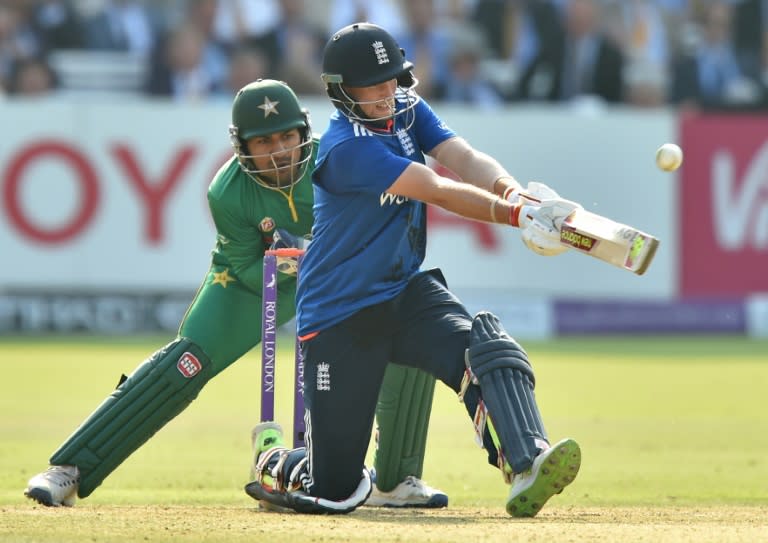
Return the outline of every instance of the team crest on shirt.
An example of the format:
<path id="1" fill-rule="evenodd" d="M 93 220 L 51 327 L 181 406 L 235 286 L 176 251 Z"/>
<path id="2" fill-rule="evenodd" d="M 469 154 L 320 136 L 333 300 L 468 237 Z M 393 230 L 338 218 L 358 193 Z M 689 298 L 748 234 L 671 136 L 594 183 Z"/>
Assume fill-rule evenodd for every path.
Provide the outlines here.
<path id="1" fill-rule="evenodd" d="M 415 154 L 415 147 L 411 138 L 407 130 L 401 128 L 397 130 L 396 134 L 399 141 L 402 149 L 405 154 L 409 156 Z"/>
<path id="2" fill-rule="evenodd" d="M 273 218 L 269 217 L 264 217 L 261 221 L 259 225 L 259 229 L 263 232 L 268 232 L 274 230 L 276 225 Z"/>

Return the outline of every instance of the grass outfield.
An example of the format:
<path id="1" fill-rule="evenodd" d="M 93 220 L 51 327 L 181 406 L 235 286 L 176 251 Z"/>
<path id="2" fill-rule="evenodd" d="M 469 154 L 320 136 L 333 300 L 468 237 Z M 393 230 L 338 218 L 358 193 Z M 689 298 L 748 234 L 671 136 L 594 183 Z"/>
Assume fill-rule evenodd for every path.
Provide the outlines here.
<path id="1" fill-rule="evenodd" d="M 312 517 L 261 512 L 243 490 L 250 459 L 249 429 L 257 420 L 259 362 L 253 352 L 210 383 L 196 402 L 123 464 L 93 495 L 70 510 L 39 507 L 21 496 L 28 477 L 45 468 L 48 456 L 114 387 L 120 374 L 129 372 L 165 339 L 21 340 L 0 338 L 0 542 L 73 541 L 231 542 L 236 541 L 525 541 L 768 541 L 768 410 L 765 398 L 768 387 L 768 342 L 737 338 L 654 338 L 566 339 L 544 343 L 525 343 L 537 373 L 537 398 L 552 440 L 572 435 L 582 446 L 583 462 L 578 479 L 561 495 L 554 497 L 535 520 L 513 520 L 505 514 L 503 505 L 507 488 L 474 443 L 470 422 L 453 393 L 438 385 L 432 417 L 424 479 L 450 494 L 450 508 L 439 511 L 397 511 L 363 508 L 346 517 Z M 278 419 L 289 425 L 290 371 L 292 352 L 285 351 L 278 369 Z"/>

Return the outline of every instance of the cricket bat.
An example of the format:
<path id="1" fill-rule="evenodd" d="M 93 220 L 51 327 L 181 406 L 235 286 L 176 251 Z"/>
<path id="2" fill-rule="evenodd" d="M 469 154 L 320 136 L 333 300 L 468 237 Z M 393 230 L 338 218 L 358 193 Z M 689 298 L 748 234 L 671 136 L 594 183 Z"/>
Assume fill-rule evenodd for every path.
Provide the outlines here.
<path id="1" fill-rule="evenodd" d="M 560 227 L 560 243 L 593 257 L 630 271 L 641 276 L 649 267 L 659 245 L 659 240 L 653 236 L 632 227 L 582 209 L 576 209 L 564 219 Z"/>

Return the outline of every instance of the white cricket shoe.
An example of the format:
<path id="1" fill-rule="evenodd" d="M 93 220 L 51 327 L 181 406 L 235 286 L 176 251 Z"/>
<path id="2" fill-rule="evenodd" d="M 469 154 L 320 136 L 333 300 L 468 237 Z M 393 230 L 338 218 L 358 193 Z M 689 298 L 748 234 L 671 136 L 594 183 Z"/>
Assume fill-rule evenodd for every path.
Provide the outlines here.
<path id="1" fill-rule="evenodd" d="M 387 492 L 380 491 L 375 484 L 369 497 L 364 505 L 376 507 L 428 508 L 437 508 L 448 507 L 448 496 L 439 490 L 431 487 L 420 479 L 409 475 L 391 491 Z M 372 477 L 375 481 L 375 471 L 371 469 Z"/>
<path id="2" fill-rule="evenodd" d="M 530 469 L 524 472 L 515 474 L 512 480 L 510 492 L 506 505 L 507 513 L 515 517 L 534 517 L 549 499 L 560 492 L 575 479 L 581 465 L 581 452 L 578 443 L 572 439 L 564 439 L 545 451 L 541 452 L 534 460 Z"/>
<path id="3" fill-rule="evenodd" d="M 61 506 L 73 506 L 76 501 L 80 478 L 79 469 L 75 466 L 51 466 L 44 472 L 38 474 L 31 478 L 24 493 L 25 496 L 43 505 L 56 507 Z"/>

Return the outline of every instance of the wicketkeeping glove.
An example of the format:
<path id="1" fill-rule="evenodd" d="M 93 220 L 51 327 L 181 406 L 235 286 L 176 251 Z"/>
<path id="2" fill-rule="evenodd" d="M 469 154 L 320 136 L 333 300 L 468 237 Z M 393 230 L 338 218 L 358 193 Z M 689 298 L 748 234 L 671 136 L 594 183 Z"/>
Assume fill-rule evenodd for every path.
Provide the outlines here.
<path id="1" fill-rule="evenodd" d="M 294 248 L 303 248 L 304 240 L 292 234 L 286 230 L 278 228 L 273 235 L 273 241 L 269 249 Z M 276 267 L 279 272 L 289 275 L 296 275 L 298 270 L 298 257 L 286 257 L 278 256 L 276 260 Z"/>

